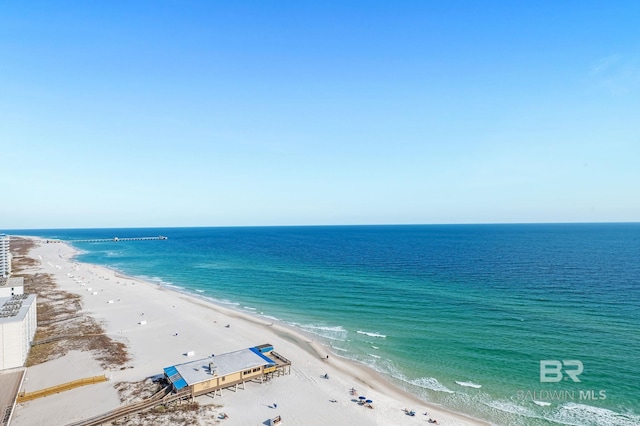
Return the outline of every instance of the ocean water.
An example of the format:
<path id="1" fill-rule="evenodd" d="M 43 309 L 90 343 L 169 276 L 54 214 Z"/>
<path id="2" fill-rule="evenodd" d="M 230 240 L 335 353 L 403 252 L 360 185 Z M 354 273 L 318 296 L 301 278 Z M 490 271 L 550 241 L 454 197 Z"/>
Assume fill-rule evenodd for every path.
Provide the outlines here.
<path id="1" fill-rule="evenodd" d="M 640 425 L 640 224 L 544 224 L 520 225 L 362 226 L 51 230 L 5 231 L 13 235 L 35 235 L 69 241 L 84 252 L 78 260 L 103 265 L 164 286 L 171 286 L 252 314 L 283 321 L 314 335 L 338 355 L 371 366 L 398 385 L 428 401 L 501 425 Z M 95 243 L 73 243 L 76 239 L 148 236 L 165 235 L 169 240 Z M 541 375 L 541 359 L 552 362 Z"/>

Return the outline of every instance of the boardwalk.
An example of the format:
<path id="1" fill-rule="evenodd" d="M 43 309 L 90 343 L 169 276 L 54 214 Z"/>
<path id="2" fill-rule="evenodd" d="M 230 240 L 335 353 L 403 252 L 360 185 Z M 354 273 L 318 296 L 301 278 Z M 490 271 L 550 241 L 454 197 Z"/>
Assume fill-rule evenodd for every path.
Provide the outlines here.
<path id="1" fill-rule="evenodd" d="M 36 399 L 59 393 L 79 387 L 107 381 L 106 375 L 99 376 L 95 376 L 76 380 L 51 387 L 31 392 L 20 392 L 18 395 L 17 402 L 22 403 Z"/>
<path id="2" fill-rule="evenodd" d="M 155 240 L 166 240 L 169 238 L 165 236 L 153 236 L 151 237 L 129 237 L 121 238 L 117 237 L 105 239 L 98 238 L 94 239 L 90 239 L 68 240 L 64 241 L 60 240 L 46 240 L 47 243 L 60 243 L 64 242 L 75 243 L 92 243 L 115 242 L 142 241 Z"/>

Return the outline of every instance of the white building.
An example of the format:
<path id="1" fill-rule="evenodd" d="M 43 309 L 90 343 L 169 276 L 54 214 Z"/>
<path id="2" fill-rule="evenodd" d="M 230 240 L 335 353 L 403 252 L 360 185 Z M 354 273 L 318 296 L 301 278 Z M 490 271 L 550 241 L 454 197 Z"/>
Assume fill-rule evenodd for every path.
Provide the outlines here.
<path id="1" fill-rule="evenodd" d="M 25 364 L 37 327 L 36 304 L 36 295 L 24 295 L 24 277 L 10 277 L 11 271 L 11 256 L 8 236 L 0 233 L 0 370 L 20 367 Z"/>
<path id="2" fill-rule="evenodd" d="M 10 237 L 5 234 L 0 234 L 0 277 L 8 277 L 11 273 L 11 264 L 10 241 Z"/>
<path id="3" fill-rule="evenodd" d="M 18 277 L 6 278 L 0 277 L 0 298 L 9 297 L 16 295 L 22 295 L 24 292 L 24 277 Z"/>
<path id="4" fill-rule="evenodd" d="M 22 294 L 9 297 L 0 297 L 0 370 L 24 366 L 35 334 L 37 325 L 36 308 L 36 295 L 29 295 Z"/>

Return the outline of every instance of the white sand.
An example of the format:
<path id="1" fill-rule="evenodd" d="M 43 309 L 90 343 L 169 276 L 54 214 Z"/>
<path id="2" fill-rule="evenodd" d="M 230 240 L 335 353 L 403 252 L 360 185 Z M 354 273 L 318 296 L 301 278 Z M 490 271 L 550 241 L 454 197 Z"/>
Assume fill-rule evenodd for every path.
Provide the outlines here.
<path id="1" fill-rule="evenodd" d="M 233 391 L 223 390 L 222 397 L 199 397 L 198 402 L 224 405 L 220 410 L 230 416 L 220 424 L 237 425 L 263 425 L 267 419 L 280 415 L 285 425 L 401 425 L 428 424 L 425 410 L 442 425 L 485 424 L 431 405 L 389 384 L 376 372 L 328 352 L 324 346 L 313 342 L 312 338 L 281 324 L 270 322 L 149 283 L 123 276 L 105 268 L 72 260 L 77 251 L 65 244 L 48 244 L 40 242 L 29 255 L 42 263 L 37 271 L 54 274 L 60 289 L 82 295 L 83 312 L 101 322 L 111 337 L 126 344 L 132 359 L 124 370 L 108 371 L 109 382 L 87 386 L 33 401 L 17 407 L 12 425 L 61 425 L 103 413 L 120 405 L 113 383 L 121 381 L 137 382 L 162 373 L 165 367 L 208 356 L 213 353 L 219 354 L 267 343 L 292 362 L 291 375 L 278 377 L 264 384 L 248 383 L 245 390 Z M 98 362 L 86 352 L 72 352 L 63 357 L 28 369 L 23 389 L 27 392 L 85 377 L 103 374 Z M 372 409 L 359 406 L 349 391 L 353 387 L 374 401 Z M 404 408 L 417 410 L 414 418 L 403 413 Z M 195 351 L 195 357 L 184 356 L 187 351 Z M 275 401 L 277 409 L 270 408 Z M 322 378 L 326 372 L 329 380 Z"/>

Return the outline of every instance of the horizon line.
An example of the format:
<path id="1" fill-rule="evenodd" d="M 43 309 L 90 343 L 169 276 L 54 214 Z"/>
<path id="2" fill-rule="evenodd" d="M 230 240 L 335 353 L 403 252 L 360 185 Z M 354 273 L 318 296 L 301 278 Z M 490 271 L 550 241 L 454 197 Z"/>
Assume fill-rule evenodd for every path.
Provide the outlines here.
<path id="1" fill-rule="evenodd" d="M 118 227 L 114 226 L 100 227 L 81 227 L 77 228 L 69 227 L 37 228 L 9 228 L 0 230 L 0 233 L 7 233 L 11 231 L 46 230 L 63 230 L 118 229 L 179 229 L 202 228 L 309 228 L 334 227 L 361 227 L 408 226 L 478 226 L 501 225 L 505 226 L 512 225 L 566 225 L 609 224 L 640 224 L 640 221 L 578 221 L 574 222 L 564 221 L 556 222 L 464 222 L 456 223 L 452 222 L 448 223 L 373 223 L 369 224 L 365 223 L 359 224 L 314 224 L 280 225 L 206 225 L 184 226 L 122 226 Z"/>

